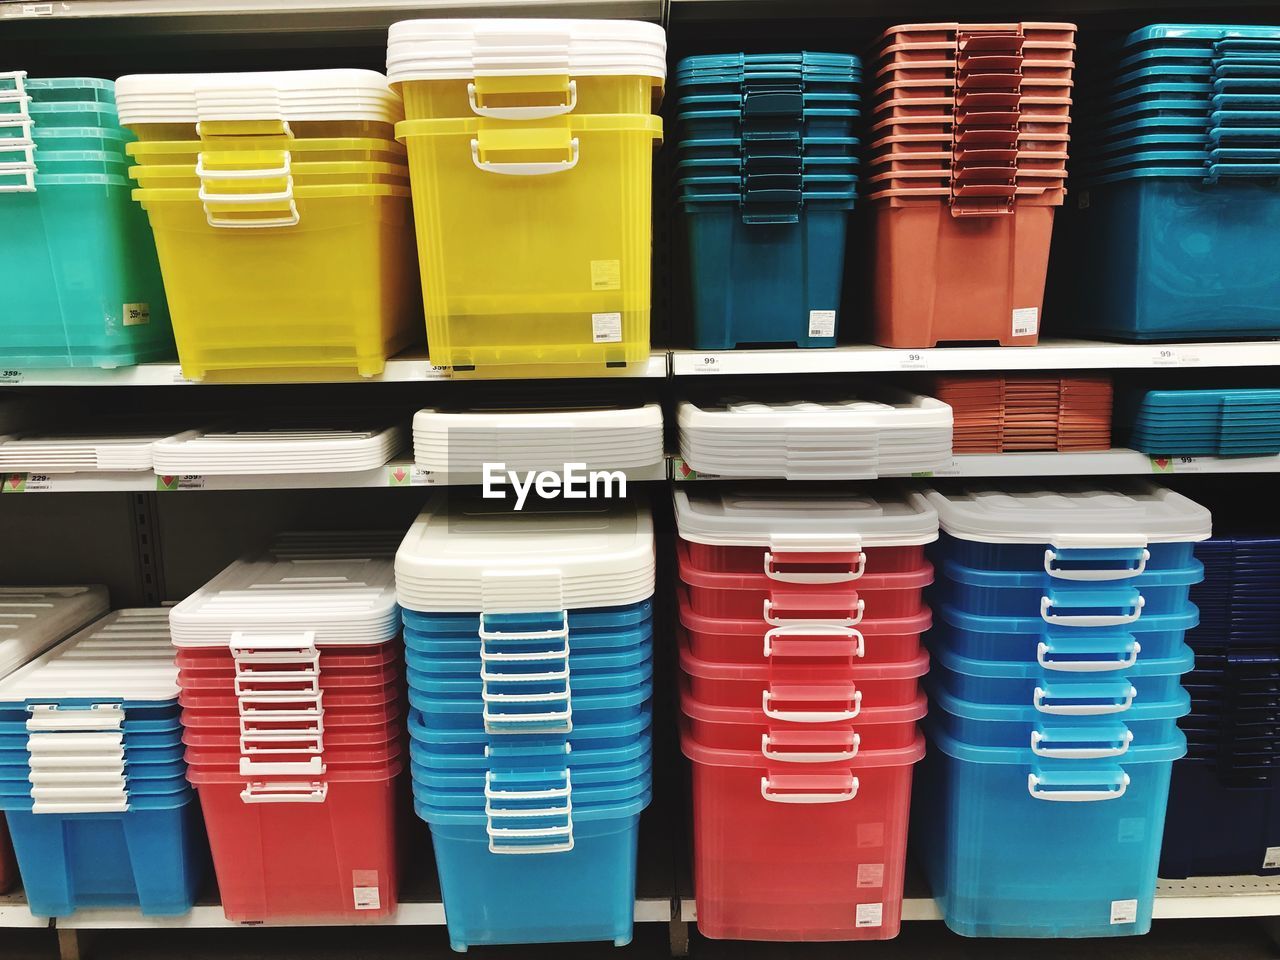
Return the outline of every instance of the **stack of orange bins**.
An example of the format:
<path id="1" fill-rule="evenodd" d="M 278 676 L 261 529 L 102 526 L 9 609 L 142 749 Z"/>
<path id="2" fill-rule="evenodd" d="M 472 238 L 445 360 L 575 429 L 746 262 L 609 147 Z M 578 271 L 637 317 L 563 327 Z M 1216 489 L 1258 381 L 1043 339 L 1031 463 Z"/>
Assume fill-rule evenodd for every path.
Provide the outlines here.
<path id="1" fill-rule="evenodd" d="M 883 34 L 867 61 L 875 70 L 867 182 L 875 250 L 873 342 L 892 347 L 930 347 L 944 341 L 996 341 L 1003 345 L 1033 345 L 1037 342 L 1054 211 L 1064 198 L 1076 27 L 1066 23 L 932 24 L 895 26 Z"/>
<path id="2" fill-rule="evenodd" d="M 938 376 L 931 378 L 931 395 L 953 407 L 953 452 L 958 453 L 994 453 L 1044 451 L 1075 452 L 1111 449 L 1112 389 L 1110 377 L 980 376 Z"/>

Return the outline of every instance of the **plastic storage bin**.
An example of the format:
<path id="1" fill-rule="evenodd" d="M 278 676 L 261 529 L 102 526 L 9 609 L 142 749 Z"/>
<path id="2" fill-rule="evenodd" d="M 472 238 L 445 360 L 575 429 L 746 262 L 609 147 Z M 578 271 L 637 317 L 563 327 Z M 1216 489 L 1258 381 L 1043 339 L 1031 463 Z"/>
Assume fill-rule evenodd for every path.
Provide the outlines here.
<path id="1" fill-rule="evenodd" d="M 1197 455 L 1262 455 L 1280 452 L 1280 390 L 1260 389 L 1148 390 L 1137 387 L 1122 394 L 1117 408 L 1122 441 L 1135 449 L 1150 453 L 1171 453 Z"/>
<path id="2" fill-rule="evenodd" d="M 1171 768 L 1187 748 L 1181 735 L 1168 742 L 1134 747 L 1117 760 L 1076 761 L 1039 759 L 1030 749 L 970 746 L 932 728 L 928 729 L 931 748 L 919 770 L 912 824 L 912 845 L 923 865 L 933 894 L 940 903 L 948 929 L 967 937 L 1102 937 L 1140 934 L 1149 931 Z"/>
<path id="3" fill-rule="evenodd" d="M 1205 876 L 1274 875 L 1280 870 L 1275 851 L 1280 842 L 1277 825 L 1280 814 L 1280 778 L 1265 770 L 1232 780 L 1224 777 L 1213 760 L 1185 758 L 1174 765 L 1159 871 L 1161 877 L 1172 879 Z"/>
<path id="4" fill-rule="evenodd" d="M 0 816 L 0 893 L 6 893 L 18 883 L 18 870 L 7 826 L 4 818 Z"/>

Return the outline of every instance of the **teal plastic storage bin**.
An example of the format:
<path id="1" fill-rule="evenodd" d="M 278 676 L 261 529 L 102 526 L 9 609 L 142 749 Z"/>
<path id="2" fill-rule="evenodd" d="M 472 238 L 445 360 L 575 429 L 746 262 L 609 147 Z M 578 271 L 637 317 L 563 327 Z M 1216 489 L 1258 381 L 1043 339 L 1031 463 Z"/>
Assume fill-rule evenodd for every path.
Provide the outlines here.
<path id="1" fill-rule="evenodd" d="M 1051 760 L 1024 749 L 973 746 L 954 739 L 932 725 L 926 727 L 930 748 L 918 769 L 913 798 L 911 847 L 922 865 L 948 928 L 962 936 L 1017 938 L 1115 937 L 1142 934 L 1149 931 L 1172 764 L 1187 751 L 1181 734 L 1163 745 L 1135 746 L 1117 760 Z"/>
<path id="2" fill-rule="evenodd" d="M 0 322 L 0 363 L 14 367 L 114 367 L 173 358 L 174 348 L 159 266 L 145 212 L 131 200 L 129 181 L 123 176 L 96 174 L 50 176 L 36 174 L 33 192 L 0 193 L 6 228 L 0 241 L 0 264 L 7 293 L 7 308 Z"/>

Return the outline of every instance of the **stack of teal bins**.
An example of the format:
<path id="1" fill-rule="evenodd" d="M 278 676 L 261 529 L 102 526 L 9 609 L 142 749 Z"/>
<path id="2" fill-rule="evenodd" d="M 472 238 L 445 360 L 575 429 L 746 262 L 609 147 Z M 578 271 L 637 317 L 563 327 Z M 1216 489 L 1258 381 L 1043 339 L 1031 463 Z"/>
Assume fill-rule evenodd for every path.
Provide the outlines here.
<path id="1" fill-rule="evenodd" d="M 159 266 L 145 212 L 132 202 L 125 145 L 132 137 L 119 125 L 112 81 L 88 78 L 28 79 L 23 72 L 0 73 L 0 217 L 6 226 L 0 238 L 0 276 L 6 289 L 6 308 L 0 318 L 0 365 L 7 367 L 114 367 L 174 357 L 174 347 Z"/>
<path id="2" fill-rule="evenodd" d="M 853 130 L 860 113 L 861 62 L 855 55 L 827 53 L 702 55 L 686 58 L 677 67 L 674 79 L 677 118 L 676 190 L 686 237 L 695 349 L 724 349 L 747 345 L 830 347 L 836 344 L 848 219 L 856 198 L 858 142 Z"/>
<path id="3" fill-rule="evenodd" d="M 913 794 L 912 845 L 950 930 L 965 936 L 1046 938 L 1123 936 L 1146 933 L 1150 929 L 1160 847 L 1172 768 L 1187 746 L 1176 720 L 1191 709 L 1180 679 L 1195 663 L 1183 636 L 1198 620 L 1188 591 L 1204 575 L 1192 543 L 1210 535 L 1208 511 L 1169 491 L 1147 486 L 1124 488 L 1079 484 L 1048 490 L 1014 486 L 928 493 L 944 531 L 932 552 L 936 575 L 929 684 L 928 751 Z"/>
<path id="4" fill-rule="evenodd" d="M 1221 389 L 1155 390 L 1132 386 L 1118 394 L 1115 420 L 1119 441 L 1124 445 L 1152 455 L 1209 455 L 1213 456 L 1266 455 L 1280 453 L 1280 389 Z"/>
<path id="5" fill-rule="evenodd" d="M 1159 24 L 1131 33 L 1108 68 L 1106 84 L 1080 103 L 1081 141 L 1074 151 L 1073 182 L 1077 197 L 1082 289 L 1089 299 L 1072 329 L 1127 340 L 1166 340 L 1280 335 L 1280 272 L 1276 268 L 1275 238 L 1280 230 L 1280 27 Z"/>

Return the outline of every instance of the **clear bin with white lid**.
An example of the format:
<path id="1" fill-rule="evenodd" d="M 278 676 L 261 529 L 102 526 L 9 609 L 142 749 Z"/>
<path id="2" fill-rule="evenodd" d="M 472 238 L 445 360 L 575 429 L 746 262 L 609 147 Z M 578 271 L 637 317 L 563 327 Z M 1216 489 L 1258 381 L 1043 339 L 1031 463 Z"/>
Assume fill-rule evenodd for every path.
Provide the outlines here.
<path id="1" fill-rule="evenodd" d="M 407 431 L 402 427 L 382 423 L 357 425 L 354 418 L 333 417 L 327 422 L 319 417 L 307 425 L 264 428 L 195 430 L 158 442 L 153 449 L 156 474 L 247 475 L 359 471 L 373 469 L 383 465 L 404 447 Z"/>
<path id="2" fill-rule="evenodd" d="M 485 463 L 494 461 L 498 451 L 508 470 L 562 470 L 567 463 L 584 463 L 587 470 L 625 470 L 656 465 L 663 461 L 663 423 L 661 406 L 654 403 L 619 407 L 527 406 L 480 406 L 456 409 L 430 408 L 418 411 L 413 422 L 415 460 L 421 468 L 440 474 L 480 474 Z"/>
<path id="3" fill-rule="evenodd" d="M 388 41 L 387 66 L 389 83 L 403 96 L 408 119 L 479 116 L 515 120 L 534 120 L 571 113 L 628 114 L 651 112 L 660 98 L 666 74 L 666 37 L 658 24 L 624 20 L 487 18 L 409 20 L 391 25 Z"/>
<path id="4" fill-rule="evenodd" d="M 86 624 L 106 613 L 109 605 L 107 587 L 99 585 L 86 586 L 0 586 L 0 677 L 4 677 L 27 663 Z"/>
<path id="5" fill-rule="evenodd" d="M 97 431 L 37 432 L 0 436 L 0 470 L 45 473 L 64 473 L 86 471 L 147 471 L 153 469 L 155 445 L 160 441 L 176 439 L 171 430 L 123 429 Z"/>
<path id="6" fill-rule="evenodd" d="M 407 609 L 437 612 L 533 613 L 628 605 L 641 602 L 653 594 L 655 578 L 653 521 L 648 509 L 626 502 L 568 508 L 530 509 L 515 514 L 509 501 L 485 501 L 476 496 L 436 497 L 417 518 L 400 547 L 395 562 L 398 601 Z"/>
<path id="7" fill-rule="evenodd" d="M 1123 482 L 1065 481 L 1048 488 L 1029 481 L 998 484 L 968 484 L 927 491 L 928 502 L 938 511 L 947 556 L 967 567 L 1002 570 L 1042 569 L 1064 582 L 1124 581 L 1148 569 L 1188 568 L 1194 564 L 1193 543 L 1211 536 L 1210 511 L 1181 494 L 1145 481 Z"/>

